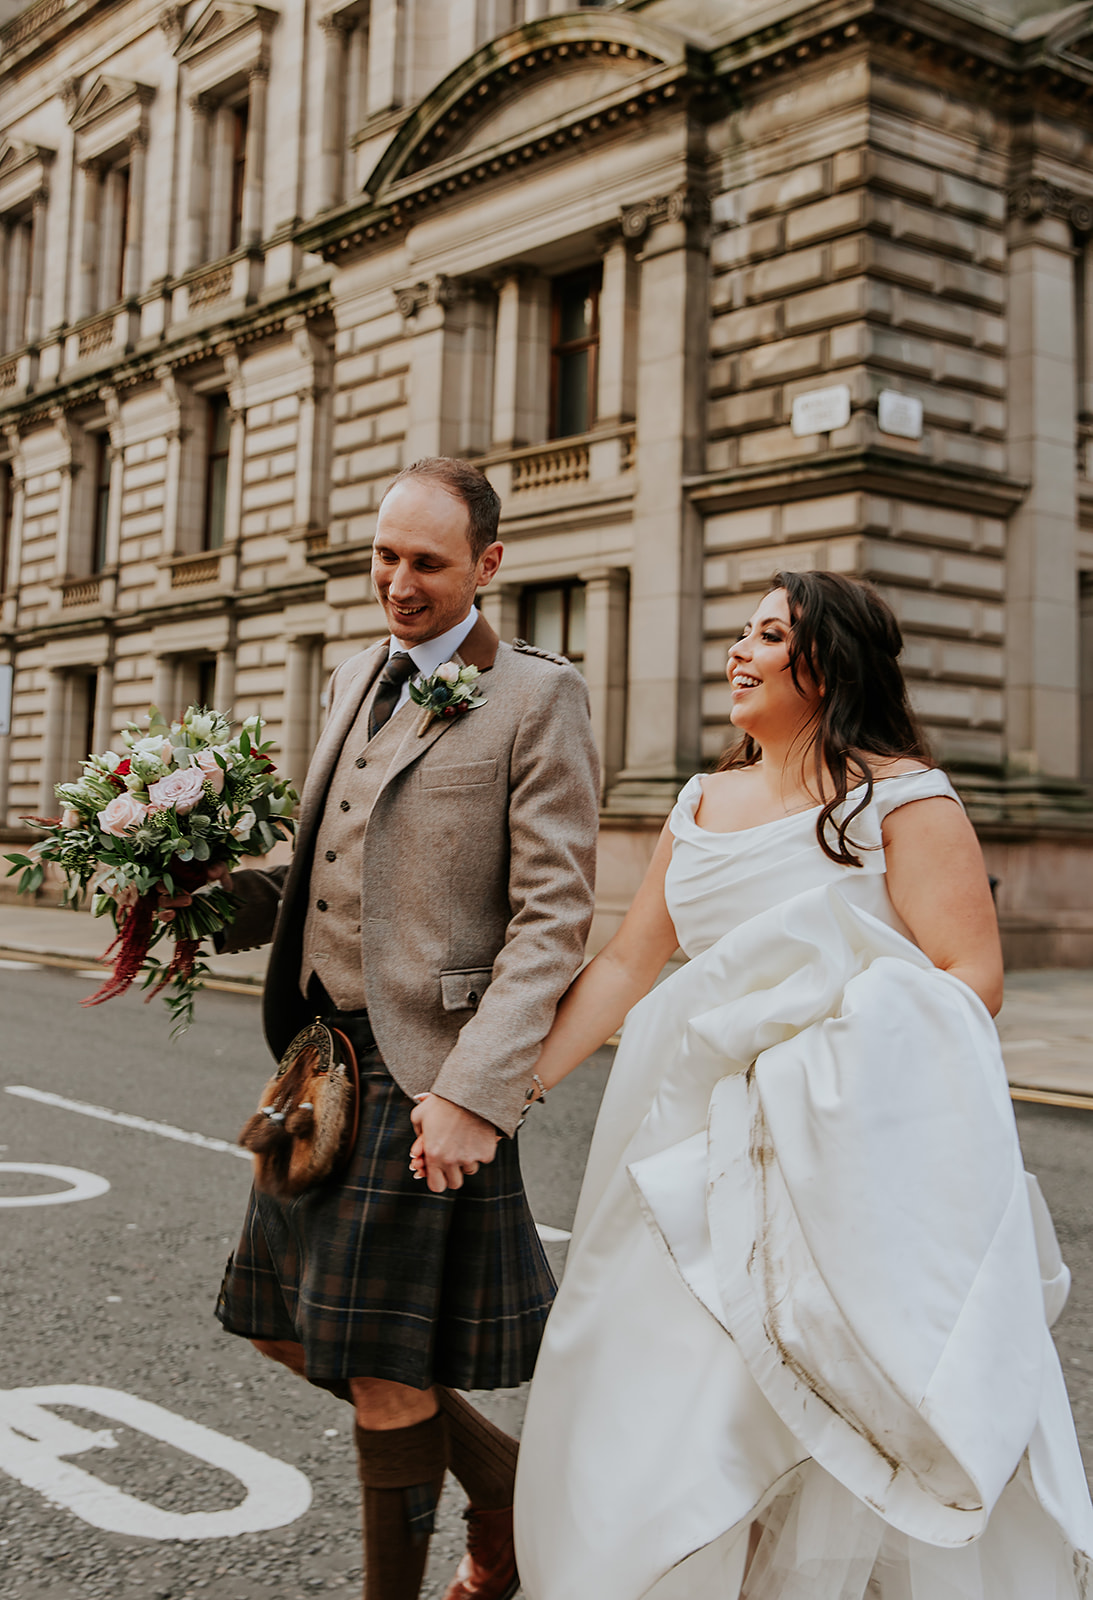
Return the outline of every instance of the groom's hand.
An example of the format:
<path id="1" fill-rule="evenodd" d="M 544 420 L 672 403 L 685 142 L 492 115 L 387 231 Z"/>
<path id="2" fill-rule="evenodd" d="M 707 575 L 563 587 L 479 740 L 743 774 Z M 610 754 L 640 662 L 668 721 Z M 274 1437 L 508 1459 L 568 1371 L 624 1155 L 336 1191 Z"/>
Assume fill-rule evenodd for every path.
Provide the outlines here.
<path id="1" fill-rule="evenodd" d="M 462 1187 L 465 1175 L 473 1175 L 481 1165 L 494 1159 L 500 1135 L 492 1124 L 475 1114 L 439 1096 L 427 1094 L 418 1102 L 410 1116 L 417 1136 L 411 1155 L 411 1164 L 422 1164 L 429 1190 L 437 1193 Z"/>

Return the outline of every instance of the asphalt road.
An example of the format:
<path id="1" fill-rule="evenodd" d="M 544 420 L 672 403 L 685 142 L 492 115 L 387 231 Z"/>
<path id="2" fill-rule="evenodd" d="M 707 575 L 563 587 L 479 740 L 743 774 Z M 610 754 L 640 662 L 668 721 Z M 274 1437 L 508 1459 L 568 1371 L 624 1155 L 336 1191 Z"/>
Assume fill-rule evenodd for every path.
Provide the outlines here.
<path id="1" fill-rule="evenodd" d="M 253 998 L 206 994 L 193 1030 L 169 1044 L 164 1012 L 133 995 L 89 1011 L 76 1004 L 93 987 L 86 975 L 0 963 L 0 1442 L 0 1595 L 4 1600 L 181 1599 L 212 1592 L 221 1600 L 299 1600 L 317 1593 L 360 1594 L 359 1505 L 349 1407 L 276 1368 L 220 1329 L 211 1311 L 226 1255 L 235 1241 L 249 1183 L 249 1165 L 229 1148 L 269 1071 Z M 1093 1116 L 1024 1105 L 1017 1109 L 1028 1166 L 1039 1174 L 1076 1284 L 1057 1331 L 1089 1467 L 1093 1465 L 1093 1206 L 1086 1177 L 1093 1159 Z M 538 1222 L 567 1231 L 609 1056 L 603 1053 L 534 1111 L 521 1138 L 527 1185 Z M 462 1547 L 461 1494 L 453 1485 L 445 1493 L 424 1594 L 427 1600 L 442 1594 Z M 15 1086 L 202 1135 L 211 1145 L 181 1142 L 149 1129 L 100 1120 L 65 1105 L 8 1092 Z M 82 1173 L 99 1180 L 100 1193 L 68 1204 L 11 1204 L 12 1200 L 55 1193 Z M 481 1398 L 496 1420 L 518 1432 L 523 1395 L 510 1392 Z M 66 1178 L 5 1167 L 74 1168 Z M 547 1245 L 559 1271 L 565 1245 Z"/>

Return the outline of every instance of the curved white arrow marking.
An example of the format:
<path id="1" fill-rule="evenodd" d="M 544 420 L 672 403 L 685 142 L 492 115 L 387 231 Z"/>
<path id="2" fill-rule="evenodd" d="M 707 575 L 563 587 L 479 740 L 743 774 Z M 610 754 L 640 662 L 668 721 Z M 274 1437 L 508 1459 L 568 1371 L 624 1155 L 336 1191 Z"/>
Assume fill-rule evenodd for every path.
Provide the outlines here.
<path id="1" fill-rule="evenodd" d="M 91 1385 L 63 1384 L 0 1391 L 0 1469 L 89 1524 L 114 1533 L 159 1540 L 196 1540 L 225 1537 L 282 1526 L 299 1518 L 310 1505 L 312 1493 L 308 1479 L 294 1467 L 154 1404 L 123 1392 Z M 60 1458 L 96 1449 L 117 1447 L 110 1429 L 96 1432 L 68 1421 L 45 1408 L 56 1405 L 74 1406 L 127 1425 L 235 1476 L 247 1491 L 242 1503 L 224 1511 L 179 1513 L 140 1500 Z"/>
<path id="2" fill-rule="evenodd" d="M 0 1207 L 17 1207 L 51 1205 L 91 1199 L 106 1193 L 111 1187 L 108 1180 L 87 1171 L 65 1166 L 35 1163 L 0 1162 L 0 1173 L 15 1172 L 47 1177 L 70 1186 L 64 1189 L 42 1193 L 0 1197 Z"/>

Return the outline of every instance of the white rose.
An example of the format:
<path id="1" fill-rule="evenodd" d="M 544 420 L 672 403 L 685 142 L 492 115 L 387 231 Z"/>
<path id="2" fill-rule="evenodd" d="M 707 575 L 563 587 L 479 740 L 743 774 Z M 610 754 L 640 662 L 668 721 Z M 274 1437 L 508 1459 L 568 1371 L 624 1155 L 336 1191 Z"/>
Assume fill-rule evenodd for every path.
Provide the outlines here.
<path id="1" fill-rule="evenodd" d="M 212 736 L 216 723 L 215 717 L 210 714 L 202 714 L 198 713 L 187 716 L 187 725 L 191 734 L 196 738 L 206 740 Z"/>
<path id="2" fill-rule="evenodd" d="M 449 684 L 455 684 L 460 679 L 460 667 L 453 661 L 449 661 L 440 666 L 436 671 L 435 676 L 443 682 Z"/>
<path id="3" fill-rule="evenodd" d="M 68 829 L 76 828 L 82 826 L 82 818 L 79 812 L 72 808 L 68 807 L 63 810 L 61 818 L 61 826 Z"/>
<path id="4" fill-rule="evenodd" d="M 256 826 L 257 818 L 251 807 L 247 807 L 240 814 L 236 822 L 230 830 L 231 835 L 237 842 L 241 842 L 248 838 Z"/>

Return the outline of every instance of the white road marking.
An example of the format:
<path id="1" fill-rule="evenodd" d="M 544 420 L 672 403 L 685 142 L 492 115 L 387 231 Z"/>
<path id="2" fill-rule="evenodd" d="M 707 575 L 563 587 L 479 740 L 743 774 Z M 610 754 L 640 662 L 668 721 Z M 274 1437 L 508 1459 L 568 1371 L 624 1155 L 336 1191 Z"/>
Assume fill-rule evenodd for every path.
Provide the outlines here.
<path id="1" fill-rule="evenodd" d="M 149 1132 L 174 1141 L 233 1155 L 249 1162 L 253 1159 L 250 1153 L 226 1141 L 143 1118 L 25 1086 L 7 1085 L 5 1092 L 56 1108 L 67 1110 L 140 1131 Z"/>
<path id="2" fill-rule="evenodd" d="M 0 1207 L 19 1207 L 52 1205 L 92 1199 L 106 1193 L 111 1187 L 108 1180 L 92 1173 L 67 1166 L 33 1163 L 0 1162 L 0 1173 L 17 1172 L 47 1177 L 70 1186 L 63 1189 L 41 1193 L 0 1197 Z"/>
<path id="3" fill-rule="evenodd" d="M 171 1125 L 155 1122 L 127 1113 L 122 1113 L 26 1086 L 6 1085 L 6 1092 L 53 1107 L 73 1111 L 119 1125 L 157 1134 L 168 1139 L 234 1155 L 248 1161 L 252 1159 L 250 1153 L 226 1141 L 177 1128 Z M 537 1231 L 543 1242 L 564 1242 L 571 1238 L 570 1232 L 537 1223 Z"/>
<path id="4" fill-rule="evenodd" d="M 297 1468 L 155 1404 L 117 1390 L 90 1385 L 64 1384 L 0 1391 L 0 1468 L 53 1504 L 69 1511 L 88 1524 L 114 1533 L 157 1540 L 198 1540 L 228 1537 L 287 1525 L 302 1516 L 312 1501 L 310 1481 Z M 241 1503 L 223 1511 L 184 1513 L 170 1511 L 128 1494 L 60 1458 L 92 1450 L 118 1447 L 111 1429 L 94 1431 L 61 1418 L 46 1407 L 60 1405 L 78 1407 L 124 1424 L 234 1476 L 248 1491 Z"/>
<path id="5" fill-rule="evenodd" d="M 37 963 L 30 961 L 25 961 L 6 959 L 0 959 L 0 969 L 5 970 L 18 970 L 23 971 L 37 967 Z"/>

